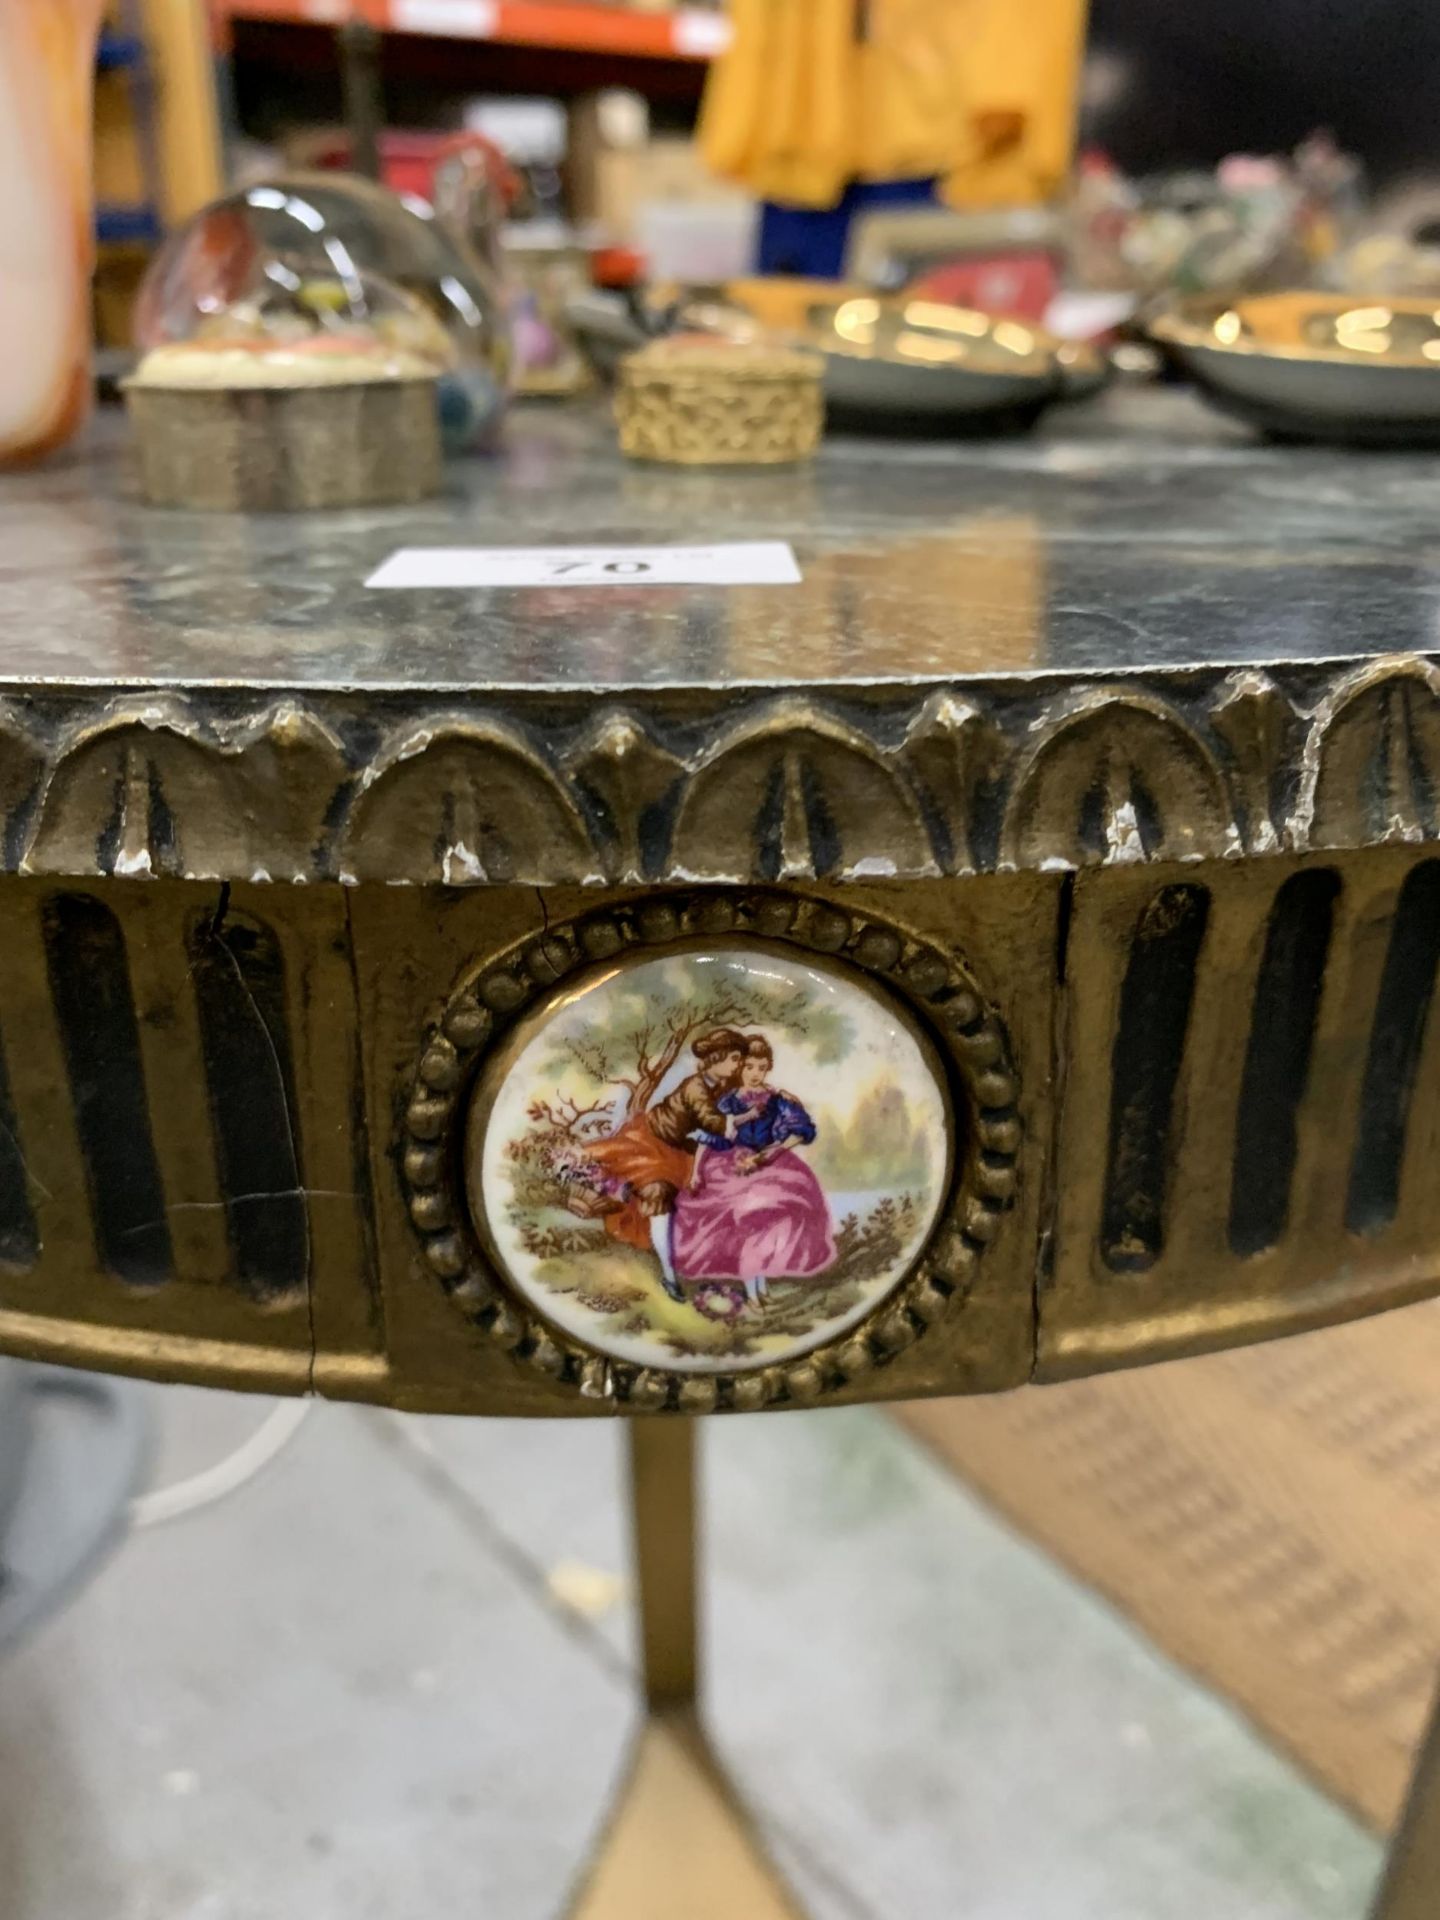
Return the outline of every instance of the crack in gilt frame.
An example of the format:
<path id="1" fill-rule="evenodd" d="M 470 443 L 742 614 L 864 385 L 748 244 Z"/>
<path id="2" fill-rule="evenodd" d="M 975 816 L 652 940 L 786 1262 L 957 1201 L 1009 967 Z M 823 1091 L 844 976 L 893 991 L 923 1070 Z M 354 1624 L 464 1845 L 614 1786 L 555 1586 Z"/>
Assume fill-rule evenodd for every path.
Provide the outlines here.
<path id="1" fill-rule="evenodd" d="M 892 1359 L 967 1296 L 974 1269 L 1015 1198 L 1021 1138 L 1016 1083 L 1003 1028 L 959 960 L 875 918 L 781 891 L 725 891 L 659 895 L 559 924 L 483 963 L 452 992 L 438 1020 L 427 1029 L 403 1115 L 401 1169 L 408 1208 L 427 1266 L 467 1318 L 518 1360 L 590 1397 L 609 1398 L 637 1411 L 748 1411 L 781 1401 L 811 1402 Z M 461 1156 L 469 1101 L 488 1055 L 523 1010 L 578 968 L 627 954 L 663 953 L 676 940 L 739 935 L 763 938 L 847 962 L 897 996 L 935 1045 L 945 1066 L 958 1137 L 951 1187 L 938 1224 L 912 1270 L 856 1329 L 800 1357 L 753 1371 L 694 1375 L 614 1360 L 565 1335 L 519 1299 L 489 1263 L 469 1214 Z"/>

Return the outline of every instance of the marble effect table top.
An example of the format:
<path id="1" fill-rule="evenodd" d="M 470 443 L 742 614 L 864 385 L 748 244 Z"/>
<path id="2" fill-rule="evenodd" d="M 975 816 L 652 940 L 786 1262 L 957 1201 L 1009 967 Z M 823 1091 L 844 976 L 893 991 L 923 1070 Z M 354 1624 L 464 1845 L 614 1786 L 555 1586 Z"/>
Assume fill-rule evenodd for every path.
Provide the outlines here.
<path id="1" fill-rule="evenodd" d="M 109 412 L 62 461 L 0 479 L 0 685 L 85 684 L 557 692 L 885 685 L 1317 661 L 1440 649 L 1440 458 L 1266 445 L 1180 390 L 1117 388 L 1093 402 L 1053 412 L 1030 437 L 962 442 L 832 437 L 813 465 L 779 470 L 678 470 L 625 463 L 600 405 L 517 408 L 497 457 L 450 464 L 445 495 L 420 507 L 292 516 L 224 516 L 150 509 L 138 501 L 121 419 Z M 365 578 L 400 546 L 688 543 L 778 538 L 792 542 L 804 576 L 800 586 L 376 591 Z"/>

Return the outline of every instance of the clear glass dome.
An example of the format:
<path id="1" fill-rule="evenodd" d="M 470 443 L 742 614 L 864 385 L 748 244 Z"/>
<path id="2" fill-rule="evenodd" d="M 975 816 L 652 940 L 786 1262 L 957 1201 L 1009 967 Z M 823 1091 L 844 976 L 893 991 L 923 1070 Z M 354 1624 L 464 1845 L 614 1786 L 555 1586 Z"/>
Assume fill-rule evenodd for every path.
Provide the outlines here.
<path id="1" fill-rule="evenodd" d="M 168 238 L 147 272 L 136 308 L 136 344 L 146 350 L 179 342 L 265 340 L 319 333 L 348 334 L 354 342 L 366 331 L 380 343 L 428 356 L 439 371 L 441 418 L 446 444 L 454 450 L 483 444 L 497 424 L 508 389 L 511 354 L 498 283 L 469 245 L 451 235 L 425 204 L 350 175 L 319 172 L 288 175 L 242 189 L 209 204 Z"/>
<path id="2" fill-rule="evenodd" d="M 383 277 L 355 270 L 316 272 L 314 262 L 298 255 L 267 254 L 250 261 L 241 277 L 229 276 L 223 291 L 195 288 L 186 302 L 175 297 L 167 309 L 165 327 L 147 330 L 144 368 L 162 360 L 172 365 L 224 353 L 233 363 L 249 359 L 282 375 L 287 366 L 299 373 L 324 362 L 369 364 L 375 374 L 442 374 L 458 361 L 453 340 L 428 306 Z"/>

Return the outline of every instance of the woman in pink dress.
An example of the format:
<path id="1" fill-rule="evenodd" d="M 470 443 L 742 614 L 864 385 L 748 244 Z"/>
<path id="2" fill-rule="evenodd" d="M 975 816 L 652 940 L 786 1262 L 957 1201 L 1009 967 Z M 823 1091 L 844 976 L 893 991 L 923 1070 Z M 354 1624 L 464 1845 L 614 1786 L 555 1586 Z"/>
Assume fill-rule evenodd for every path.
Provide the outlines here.
<path id="1" fill-rule="evenodd" d="M 740 1086 L 716 1102 L 728 1119 L 725 1136 L 700 1131 L 691 1136 L 698 1144 L 690 1184 L 677 1195 L 673 1226 L 673 1256 L 677 1273 L 687 1280 L 728 1279 L 743 1281 L 750 1302 L 763 1298 L 771 1279 L 811 1279 L 834 1265 L 835 1246 L 828 1204 L 818 1178 L 795 1149 L 816 1139 L 815 1123 L 798 1098 L 768 1085 L 774 1052 L 762 1035 L 748 1035 Z"/>

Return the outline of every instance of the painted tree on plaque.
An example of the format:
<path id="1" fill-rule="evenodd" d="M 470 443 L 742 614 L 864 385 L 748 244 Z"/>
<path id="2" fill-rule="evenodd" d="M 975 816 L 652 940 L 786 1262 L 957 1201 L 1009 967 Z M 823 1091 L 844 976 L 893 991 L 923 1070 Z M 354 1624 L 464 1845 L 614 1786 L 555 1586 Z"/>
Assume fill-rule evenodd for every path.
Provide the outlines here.
<path id="1" fill-rule="evenodd" d="M 616 1131 L 631 1114 L 644 1112 L 696 1063 L 689 1056 L 690 1043 L 699 1033 L 720 1026 L 764 1032 L 772 1042 L 783 1036 L 801 1044 L 819 1065 L 841 1059 L 852 1037 L 849 1020 L 812 988 L 785 979 L 740 981 L 728 974 L 696 991 L 694 962 L 648 972 L 643 989 L 615 989 L 605 1000 L 604 1010 L 589 1026 L 560 1040 L 541 1071 L 554 1090 L 536 1095 L 526 1108 L 531 1130 L 510 1144 L 519 1205 L 560 1207 L 583 1216 L 592 1210 L 585 1193 L 592 1177 L 584 1147 Z"/>

